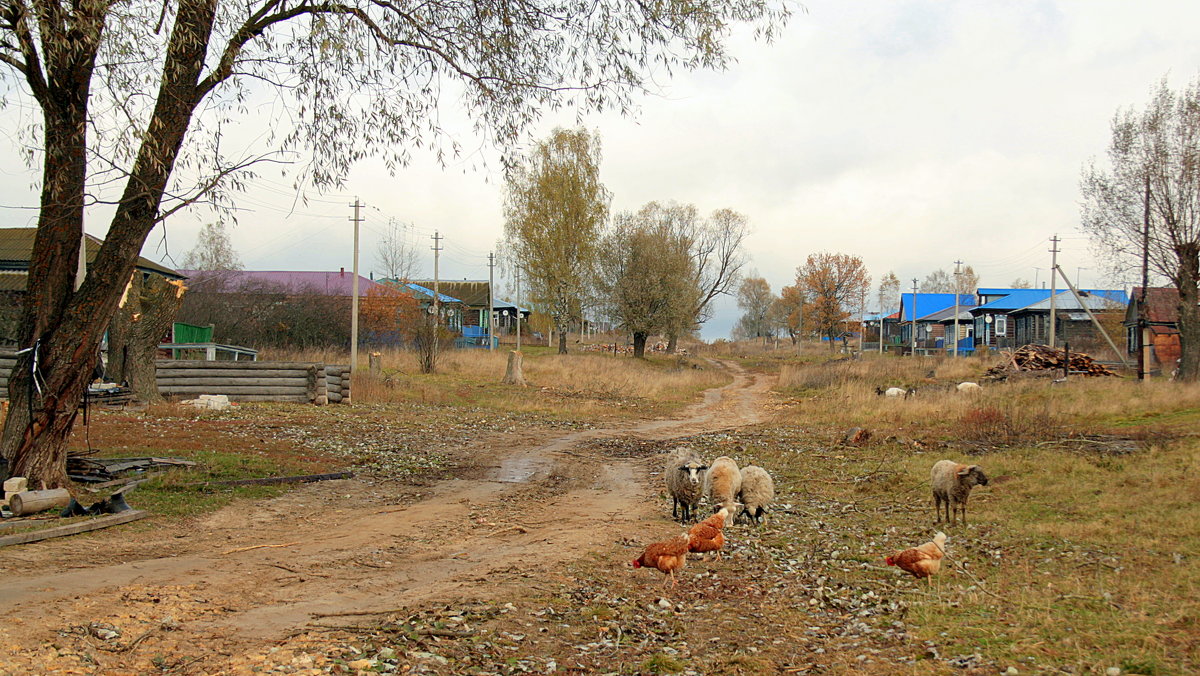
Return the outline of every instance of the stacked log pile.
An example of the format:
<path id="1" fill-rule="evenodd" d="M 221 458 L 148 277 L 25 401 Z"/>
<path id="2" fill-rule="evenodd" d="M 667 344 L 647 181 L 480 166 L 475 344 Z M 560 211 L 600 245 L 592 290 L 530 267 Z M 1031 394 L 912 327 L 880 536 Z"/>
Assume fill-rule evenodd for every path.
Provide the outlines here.
<path id="1" fill-rule="evenodd" d="M 1063 370 L 1066 353 L 1061 349 L 1055 349 L 1045 345 L 1030 344 L 1023 346 L 1012 353 L 1006 361 L 986 371 L 985 378 L 993 380 L 1004 380 L 1019 372 L 1059 372 Z M 1089 376 L 1114 376 L 1117 375 L 1085 353 L 1070 351 L 1068 369 L 1070 374 Z"/>
<path id="2" fill-rule="evenodd" d="M 300 362 L 220 361 L 157 360 L 156 378 L 158 389 L 163 396 L 189 398 L 202 394 L 225 394 L 233 402 L 250 402 L 269 401 L 325 404 L 326 374 L 324 365 Z"/>

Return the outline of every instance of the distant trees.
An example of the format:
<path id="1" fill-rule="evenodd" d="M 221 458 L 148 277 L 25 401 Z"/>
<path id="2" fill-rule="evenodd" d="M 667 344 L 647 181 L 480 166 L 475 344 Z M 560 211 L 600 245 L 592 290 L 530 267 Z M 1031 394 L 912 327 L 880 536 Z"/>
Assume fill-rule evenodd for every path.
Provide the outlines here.
<path id="1" fill-rule="evenodd" d="M 771 311 L 775 298 L 766 279 L 756 276 L 743 278 L 738 287 L 736 295 L 738 307 L 744 311 L 737 325 L 740 334 L 748 338 L 769 338 L 775 335 Z"/>
<path id="2" fill-rule="evenodd" d="M 221 271 L 234 271 L 243 269 L 243 264 L 231 241 L 223 222 L 219 221 L 204 225 L 198 234 L 195 246 L 185 254 L 181 262 L 182 268 L 188 270 Z"/>
<path id="3" fill-rule="evenodd" d="M 806 294 L 805 287 L 800 281 L 793 285 L 781 288 L 780 296 L 775 302 L 774 313 L 780 326 L 788 335 L 795 346 L 802 336 L 806 303 Z"/>
<path id="4" fill-rule="evenodd" d="M 810 301 L 808 316 L 811 325 L 818 332 L 829 338 L 832 347 L 833 342 L 844 330 L 843 323 L 852 316 L 853 310 L 861 308 L 863 299 L 870 287 L 870 278 L 860 257 L 822 252 L 809 255 L 805 264 L 797 268 L 797 284 L 803 287 Z"/>
<path id="5" fill-rule="evenodd" d="M 1115 268 L 1127 270 L 1138 263 L 1143 252 L 1143 236 L 1150 269 L 1171 281 L 1179 291 L 1178 322 L 1181 342 L 1180 379 L 1194 381 L 1200 377 L 1200 195 L 1200 77 L 1180 92 L 1172 92 L 1164 78 L 1153 93 L 1146 109 L 1118 111 L 1113 120 L 1107 167 L 1098 167 L 1094 162 L 1084 169 L 1082 180 L 1082 222 L 1097 244 L 1111 255 Z"/>
<path id="6" fill-rule="evenodd" d="M 600 258 L 598 291 L 610 314 L 621 327 L 633 335 L 635 357 L 643 357 L 648 336 L 680 330 L 694 321 L 693 315 L 697 294 L 690 241 L 686 229 L 679 226 L 680 209 L 675 205 L 663 205 L 651 202 L 635 213 L 624 212 L 617 215 L 600 248 Z"/>
<path id="7" fill-rule="evenodd" d="M 1016 278 L 1010 285 L 1011 288 L 1018 289 L 1023 289 L 1032 288 L 1033 286 L 1029 280 L 1021 278 Z"/>
<path id="8" fill-rule="evenodd" d="M 919 289 L 919 293 L 956 293 L 962 295 L 975 293 L 979 285 L 979 277 L 971 266 L 967 265 L 957 273 L 940 269 L 929 274 L 921 283 Z"/>
<path id="9" fill-rule="evenodd" d="M 746 264 L 746 256 L 743 248 L 744 242 L 749 233 L 749 222 L 746 216 L 729 208 L 715 210 L 707 219 L 698 222 L 694 217 L 695 210 L 692 206 L 693 218 L 680 224 L 690 228 L 684 233 L 690 241 L 690 254 L 693 260 L 694 287 L 699 291 L 691 314 L 693 319 L 688 331 L 711 319 L 712 303 L 719 296 L 728 294 L 739 278 L 741 269 Z M 679 334 L 673 331 L 669 336 L 668 352 L 673 352 Z"/>
<path id="10" fill-rule="evenodd" d="M 571 130 L 556 128 L 547 140 L 541 141 L 510 170 L 506 180 L 505 235 L 513 261 L 524 274 L 531 301 L 539 305 L 552 319 L 559 334 L 559 354 L 567 353 L 567 330 L 581 319 L 585 296 L 589 289 L 597 261 L 597 245 L 608 216 L 609 192 L 599 180 L 601 152 L 599 135 L 582 128 Z"/>

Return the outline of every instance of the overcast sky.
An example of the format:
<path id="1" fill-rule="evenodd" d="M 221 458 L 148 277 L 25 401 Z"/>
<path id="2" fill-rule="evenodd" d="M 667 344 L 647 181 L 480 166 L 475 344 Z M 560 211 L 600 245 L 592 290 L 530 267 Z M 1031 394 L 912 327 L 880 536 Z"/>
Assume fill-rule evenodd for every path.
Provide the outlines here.
<path id="1" fill-rule="evenodd" d="M 1152 86 L 1164 76 L 1178 88 L 1200 73 L 1200 4 L 1185 2 L 1016 1 L 984 2 L 814 0 L 807 3 L 773 45 L 735 36 L 733 50 L 738 59 L 727 72 L 682 74 L 664 85 L 661 96 L 645 97 L 637 117 L 597 116 L 584 121 L 603 138 L 602 179 L 613 194 L 613 210 L 635 209 L 651 199 L 693 203 L 704 213 L 726 206 L 748 215 L 754 231 L 748 243 L 749 264 L 779 292 L 808 254 L 821 250 L 862 256 L 874 280 L 892 270 L 906 283 L 960 259 L 974 267 L 984 286 L 1007 286 L 1016 278 L 1047 280 L 1049 236 L 1063 236 L 1061 265 L 1086 286 L 1108 286 L 1079 229 L 1079 175 L 1088 158 L 1104 155 L 1112 116 L 1119 107 L 1144 106 Z M 354 169 L 345 189 L 293 207 L 292 177 L 274 177 L 254 183 L 230 232 L 247 269 L 335 270 L 351 266 L 350 202 L 356 194 L 366 205 L 360 269 L 378 269 L 373 252 L 389 218 L 411 223 L 427 276 L 432 274 L 431 239 L 435 229 L 445 237 L 440 269 L 444 278 L 487 279 L 486 257 L 502 234 L 502 181 L 496 154 L 476 138 L 459 135 L 468 156 L 444 169 L 425 157 L 391 177 L 381 165 L 368 161 Z M 143 253 L 157 260 L 179 259 L 211 213 L 174 217 L 167 225 L 165 252 L 156 230 Z M 0 167 L 8 180 L 0 192 L 6 206 L 36 205 L 29 170 L 12 157 Z M 738 314 L 727 302 L 702 332 L 706 338 L 726 337 Z M 545 136 L 556 124 L 571 126 L 575 117 L 567 113 L 532 130 L 531 137 Z M 10 225 L 31 224 L 29 211 L 7 209 Z M 102 237 L 108 224 L 98 218 L 87 231 Z"/>

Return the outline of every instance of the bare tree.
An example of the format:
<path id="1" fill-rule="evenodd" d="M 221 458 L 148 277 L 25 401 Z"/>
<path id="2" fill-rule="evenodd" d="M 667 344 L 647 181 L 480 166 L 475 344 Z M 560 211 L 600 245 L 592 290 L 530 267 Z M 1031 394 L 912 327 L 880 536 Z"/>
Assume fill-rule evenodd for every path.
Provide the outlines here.
<path id="1" fill-rule="evenodd" d="M 218 271 L 235 271 L 243 269 L 243 265 L 227 233 L 223 221 L 204 225 L 197 237 L 197 244 L 182 258 L 182 268 L 189 270 Z"/>
<path id="2" fill-rule="evenodd" d="M 599 295 L 607 300 L 608 313 L 617 320 L 619 326 L 633 335 L 635 357 L 643 358 L 647 337 L 681 326 L 685 319 L 690 319 L 696 296 L 690 251 L 691 243 L 665 214 L 670 212 L 656 203 L 650 203 L 636 213 L 622 213 L 615 216 L 613 226 L 601 242 L 599 262 Z"/>
<path id="3" fill-rule="evenodd" d="M 1020 289 L 1025 289 L 1032 288 L 1032 284 L 1029 280 L 1022 278 L 1017 278 L 1010 284 L 1011 288 Z"/>
<path id="4" fill-rule="evenodd" d="M 329 4 L 287 0 L 178 0 L 155 10 L 146 4 L 83 0 L 68 3 L 9 0 L 0 11 L 0 60 L 10 77 L 9 96 L 38 108 L 34 161 L 40 162 L 42 179 L 38 231 L 32 253 L 19 347 L 24 348 L 9 383 L 11 405 L 0 443 L 13 471 L 52 487 L 66 484 L 65 445 L 101 339 L 149 232 L 157 223 L 194 203 L 228 204 L 228 190 L 244 186 L 249 167 L 284 150 L 309 153 L 308 177 L 316 187 L 338 184 L 353 163 L 367 154 L 381 154 L 391 167 L 407 162 L 413 145 L 444 147 L 437 110 L 448 89 L 457 90 L 470 118 L 497 141 L 508 145 L 547 110 L 571 104 L 585 110 L 630 109 L 633 94 L 648 88 L 650 68 L 721 68 L 730 62 L 725 43 L 733 22 L 751 22 L 770 38 L 788 14 L 785 5 L 768 0 L 728 3 L 706 0 L 691 4 L 518 0 L 487 4 L 435 0 L 416 4 L 354 0 Z M 293 109 L 269 122 L 264 152 L 229 155 L 222 131 L 264 89 L 268 95 L 295 96 Z M 74 283 L 86 207 L 102 200 L 114 204 L 106 238 L 78 291 Z M 35 376 L 44 386 L 30 396 Z"/>
<path id="5" fill-rule="evenodd" d="M 683 236 L 691 242 L 691 254 L 693 261 L 694 286 L 698 291 L 696 302 L 691 312 L 691 325 L 680 329 L 669 331 L 667 353 L 674 353 L 680 334 L 694 329 L 711 318 L 713 301 L 717 296 L 730 294 L 730 290 L 738 280 L 746 259 L 743 244 L 749 233 L 749 222 L 746 216 L 730 209 L 718 209 L 703 221 L 697 220 L 694 206 L 685 205 L 676 224 Z"/>
<path id="6" fill-rule="evenodd" d="M 413 278 L 418 262 L 417 252 L 408 235 L 409 226 L 390 219 L 383 237 L 378 243 L 376 251 L 376 261 L 380 268 L 384 277 L 403 282 L 407 282 Z"/>
<path id="7" fill-rule="evenodd" d="M 1128 270 L 1145 252 L 1150 269 L 1171 281 L 1179 291 L 1178 322 L 1181 341 L 1180 379 L 1194 381 L 1200 378 L 1200 292 L 1197 285 L 1200 278 L 1200 77 L 1181 92 L 1172 92 L 1164 78 L 1155 90 L 1145 111 L 1118 111 L 1112 123 L 1112 137 L 1108 151 L 1108 167 L 1098 167 L 1094 161 L 1082 172 L 1083 223 L 1101 249 L 1107 252 L 1117 270 Z"/>

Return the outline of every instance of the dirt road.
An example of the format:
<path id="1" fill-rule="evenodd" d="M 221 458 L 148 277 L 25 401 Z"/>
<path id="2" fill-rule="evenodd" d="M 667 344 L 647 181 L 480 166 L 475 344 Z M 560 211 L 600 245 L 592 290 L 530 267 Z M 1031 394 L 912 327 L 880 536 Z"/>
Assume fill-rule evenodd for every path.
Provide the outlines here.
<path id="1" fill-rule="evenodd" d="M 308 485 L 275 500 L 227 508 L 204 519 L 190 532 L 164 530 L 125 544 L 118 535 L 50 542 L 0 554 L 26 572 L 7 576 L 0 590 L 0 607 L 29 609 L 18 620 L 0 624 L 0 642 L 11 655 L 0 658 L 0 672 L 44 671 L 47 658 L 66 669 L 78 664 L 79 672 L 139 670 L 149 655 L 195 656 L 186 665 L 194 674 L 225 670 L 241 656 L 285 639 L 321 614 L 384 610 L 432 601 L 490 598 L 530 584 L 531 573 L 550 574 L 557 564 L 596 549 L 601 530 L 606 542 L 638 535 L 648 519 L 661 519 L 656 457 L 615 457 L 595 452 L 596 443 L 618 439 L 661 441 L 755 423 L 763 417 L 768 380 L 726 364 L 735 377 L 729 385 L 709 392 L 678 419 L 646 422 L 631 427 L 583 431 L 514 448 L 480 449 L 475 471 L 428 488 L 419 499 L 391 505 L 387 485 L 355 480 Z M 92 622 L 124 632 L 121 652 L 105 651 Z M 56 560 L 86 567 L 54 570 Z"/>

